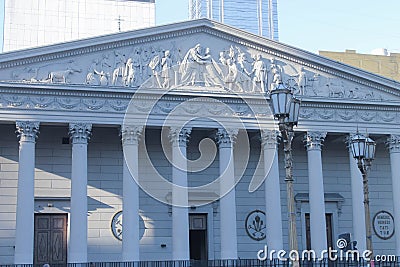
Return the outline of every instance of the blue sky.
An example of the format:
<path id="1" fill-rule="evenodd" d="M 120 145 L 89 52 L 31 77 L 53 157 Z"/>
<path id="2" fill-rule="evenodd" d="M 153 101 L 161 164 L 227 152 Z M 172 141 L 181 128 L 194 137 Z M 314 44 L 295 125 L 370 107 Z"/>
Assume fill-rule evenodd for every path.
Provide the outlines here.
<path id="1" fill-rule="evenodd" d="M 320 50 L 341 51 L 348 49 L 354 49 L 361 53 L 368 53 L 377 48 L 386 48 L 391 52 L 400 53 L 400 0 L 382 0 L 378 1 L 366 0 L 336 0 L 332 1 L 320 0 L 278 0 L 278 12 L 280 41 L 287 44 L 316 53 Z M 156 0 L 156 12 L 157 24 L 163 24 L 187 19 L 188 0 Z"/>
<path id="2" fill-rule="evenodd" d="M 332 1 L 320 0 L 278 0 L 278 12 L 280 41 L 287 44 L 316 53 L 320 50 L 341 51 L 348 49 L 354 49 L 361 53 L 367 53 L 376 48 L 386 48 L 391 52 L 400 53 L 400 0 L 382 0 L 378 1 L 366 0 L 336 0 Z M 156 0 L 156 11 L 157 25 L 186 20 L 188 16 L 188 0 Z M 0 22 L 4 17 L 4 0 L 0 0 Z M 2 36 L 3 27 L 0 27 L 0 36 Z"/>

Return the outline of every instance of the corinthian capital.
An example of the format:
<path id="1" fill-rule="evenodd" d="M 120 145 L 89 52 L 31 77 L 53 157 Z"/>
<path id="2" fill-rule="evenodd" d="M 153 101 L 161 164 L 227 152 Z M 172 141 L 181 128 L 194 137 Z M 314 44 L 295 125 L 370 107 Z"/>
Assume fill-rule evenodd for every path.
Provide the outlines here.
<path id="1" fill-rule="evenodd" d="M 264 149 L 276 149 L 278 142 L 279 131 L 274 130 L 262 129 L 261 132 L 261 144 L 263 145 Z"/>
<path id="2" fill-rule="evenodd" d="M 39 132 L 39 122 L 25 121 L 16 121 L 16 129 L 17 137 L 19 138 L 20 142 L 36 142 Z"/>
<path id="3" fill-rule="evenodd" d="M 314 132 L 307 132 L 304 137 L 305 147 L 306 145 L 307 150 L 321 150 L 323 145 L 323 143 L 327 134 L 326 132 L 312 131 Z"/>
<path id="4" fill-rule="evenodd" d="M 121 137 L 122 145 L 138 145 L 139 141 L 143 131 L 143 126 L 139 126 L 123 125 L 121 128 Z"/>
<path id="5" fill-rule="evenodd" d="M 390 135 L 388 138 L 387 143 L 389 150 L 390 153 L 399 153 L 400 151 L 400 135 Z"/>
<path id="6" fill-rule="evenodd" d="M 236 137 L 238 133 L 238 129 L 227 129 L 221 128 L 217 130 L 216 136 L 216 140 L 219 147 L 232 147 L 236 139 Z"/>
<path id="7" fill-rule="evenodd" d="M 69 134 L 73 144 L 87 144 L 89 139 L 90 139 L 92 127 L 92 124 L 84 123 L 71 123 L 69 126 Z"/>
<path id="8" fill-rule="evenodd" d="M 192 129 L 192 128 L 185 127 L 187 128 L 174 127 L 170 127 L 169 137 L 170 141 L 174 146 L 178 146 L 181 147 L 186 146 L 189 140 Z"/>

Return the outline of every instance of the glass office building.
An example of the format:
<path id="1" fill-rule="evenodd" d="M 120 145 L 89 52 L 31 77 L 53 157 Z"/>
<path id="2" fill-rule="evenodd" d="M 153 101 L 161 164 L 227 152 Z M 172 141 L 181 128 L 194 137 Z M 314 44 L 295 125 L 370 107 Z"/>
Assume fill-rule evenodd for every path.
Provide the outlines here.
<path id="1" fill-rule="evenodd" d="M 278 30 L 277 0 L 189 0 L 189 18 L 193 19 L 205 17 L 260 35 L 275 40 L 279 40 Z"/>
<path id="2" fill-rule="evenodd" d="M 155 0 L 82 0 L 5 0 L 3 48 L 3 51 L 7 51 L 45 45 L 118 32 L 153 26 L 155 25 Z"/>

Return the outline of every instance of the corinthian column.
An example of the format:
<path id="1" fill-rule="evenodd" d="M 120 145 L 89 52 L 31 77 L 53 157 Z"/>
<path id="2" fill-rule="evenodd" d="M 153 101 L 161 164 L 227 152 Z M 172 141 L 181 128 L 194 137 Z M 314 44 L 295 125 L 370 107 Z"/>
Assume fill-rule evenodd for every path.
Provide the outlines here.
<path id="1" fill-rule="evenodd" d="M 324 189 L 321 153 L 323 142 L 326 136 L 326 132 L 308 132 L 305 136 L 305 142 L 307 150 L 308 160 L 309 186 L 310 223 L 311 233 L 311 247 L 319 256 L 322 250 L 326 250 L 327 246 L 326 227 L 325 210 Z"/>
<path id="2" fill-rule="evenodd" d="M 397 228 L 395 231 L 396 248 L 395 253 L 396 256 L 400 256 L 400 135 L 391 135 L 388 139 L 388 144 L 390 155 L 391 166 L 392 184 L 393 200 L 394 220 L 394 224 Z"/>
<path id="3" fill-rule="evenodd" d="M 135 179 L 138 179 L 138 160 L 139 162 L 138 154 L 139 140 L 143 130 L 143 126 L 130 126 L 124 125 L 121 130 L 122 143 L 124 155 L 123 168 L 123 225 L 122 248 L 122 257 L 124 262 L 139 261 L 139 195 L 138 186 Z"/>
<path id="4" fill-rule="evenodd" d="M 72 160 L 71 183 L 71 203 L 70 226 L 70 238 L 68 259 L 69 263 L 87 263 L 87 179 L 87 146 L 91 133 L 92 125 L 84 123 L 71 123 L 69 126 L 69 133 L 72 144 Z"/>
<path id="5" fill-rule="evenodd" d="M 171 127 L 169 136 L 172 144 L 172 158 L 173 162 L 172 177 L 173 184 L 172 193 L 172 221 L 173 225 L 172 230 L 173 256 L 173 260 L 190 260 L 189 241 L 189 228 L 188 205 L 188 193 L 187 188 L 188 184 L 187 179 L 187 155 L 186 150 L 192 128 L 173 128 Z"/>
<path id="6" fill-rule="evenodd" d="M 35 159 L 35 145 L 37 136 L 39 132 L 39 122 L 17 121 L 16 124 L 17 134 L 19 138 L 19 154 L 18 177 L 17 202 L 16 215 L 16 234 L 15 245 L 14 264 L 33 264 L 34 231 L 34 181 Z"/>
<path id="7" fill-rule="evenodd" d="M 217 134 L 217 143 L 219 147 L 219 150 L 220 188 L 221 195 L 225 194 L 220 200 L 220 224 L 221 246 L 221 259 L 237 259 L 237 235 L 236 206 L 235 185 L 234 168 L 233 145 L 235 137 L 238 133 L 238 129 L 232 130 L 218 129 Z"/>
<path id="8" fill-rule="evenodd" d="M 268 222 L 266 225 L 266 239 L 268 248 L 278 251 L 283 249 L 282 215 L 281 206 L 279 174 L 278 157 L 278 153 L 277 149 L 278 143 L 277 139 L 278 135 L 278 132 L 273 130 L 261 130 L 261 139 L 263 148 L 265 172 L 266 179 L 264 183 L 265 185 L 265 194 L 266 216 Z"/>

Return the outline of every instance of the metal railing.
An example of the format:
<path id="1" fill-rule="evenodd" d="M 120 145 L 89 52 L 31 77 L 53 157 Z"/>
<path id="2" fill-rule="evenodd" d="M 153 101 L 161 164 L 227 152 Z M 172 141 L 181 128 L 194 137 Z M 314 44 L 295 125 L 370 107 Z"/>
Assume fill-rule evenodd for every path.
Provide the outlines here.
<path id="1" fill-rule="evenodd" d="M 263 261 L 255 259 L 238 259 L 236 260 L 217 260 L 199 261 L 195 260 L 185 261 L 149 261 L 127 262 L 97 262 L 79 263 L 57 264 L 51 264 L 50 267 L 291 267 L 292 265 L 290 261 L 285 261 L 276 259 L 274 260 L 267 260 Z M 355 260 L 338 260 L 332 261 L 327 259 L 319 260 L 300 260 L 300 267 L 400 267 L 400 257 L 396 257 L 395 260 L 387 261 L 383 262 L 383 261 L 371 263 L 363 259 Z M 14 264 L 4 265 L 0 264 L 0 267 L 43 267 L 43 265 L 25 264 L 20 264 L 16 265 Z"/>

